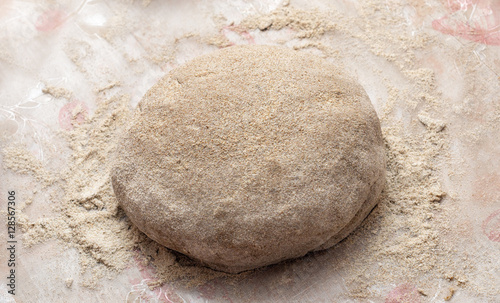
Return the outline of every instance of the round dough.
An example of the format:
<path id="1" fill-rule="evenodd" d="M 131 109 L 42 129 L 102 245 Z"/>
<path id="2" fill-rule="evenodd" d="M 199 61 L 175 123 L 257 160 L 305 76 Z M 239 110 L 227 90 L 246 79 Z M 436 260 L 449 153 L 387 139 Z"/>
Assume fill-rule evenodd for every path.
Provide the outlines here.
<path id="1" fill-rule="evenodd" d="M 369 99 L 361 86 L 345 76 L 333 65 L 323 59 L 284 48 L 267 46 L 232 46 L 198 58 L 172 71 L 150 89 L 139 104 L 129 128 L 124 136 L 112 173 L 112 184 L 118 200 L 132 222 L 149 237 L 169 248 L 189 256 L 214 269 L 235 273 L 301 256 L 311 251 L 325 249 L 346 237 L 368 214 L 375 205 L 385 182 L 385 156 L 379 121 Z"/>

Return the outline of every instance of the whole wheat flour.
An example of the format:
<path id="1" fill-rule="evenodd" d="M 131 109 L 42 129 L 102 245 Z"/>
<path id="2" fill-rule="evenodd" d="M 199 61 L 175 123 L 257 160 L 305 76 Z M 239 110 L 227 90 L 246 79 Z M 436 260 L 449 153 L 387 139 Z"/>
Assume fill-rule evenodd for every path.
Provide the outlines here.
<path id="1" fill-rule="evenodd" d="M 463 171 L 446 172 L 441 165 L 449 160 L 450 123 L 453 119 L 472 118 L 482 108 L 478 96 L 492 91 L 487 86 L 499 79 L 484 72 L 480 65 L 488 63 L 484 58 L 476 59 L 476 43 L 460 44 L 455 40 L 437 41 L 434 33 L 421 28 L 422 20 L 435 12 L 434 7 L 417 1 L 360 1 L 355 7 L 349 7 L 349 1 L 332 3 L 345 6 L 342 13 L 334 7 L 326 7 L 319 11 L 299 9 L 293 2 L 265 15 L 252 15 L 237 24 L 220 19 L 217 23 L 220 34 L 200 38 L 199 42 L 224 47 L 235 43 L 222 32 L 229 26 L 246 39 L 251 35 L 269 43 L 285 45 L 305 53 L 315 52 L 340 65 L 348 58 L 355 58 L 366 65 L 386 93 L 383 104 L 378 106 L 387 159 L 386 187 L 377 206 L 358 229 L 332 249 L 311 254 L 321 262 L 321 272 L 342 273 L 346 296 L 352 300 L 385 296 L 392 287 L 404 281 L 402 289 L 411 291 L 409 296 L 417 301 L 453 299 L 465 289 L 476 296 L 498 296 L 498 265 L 489 261 L 488 268 L 481 267 L 481 252 L 461 250 L 457 245 L 461 241 L 446 236 L 472 232 L 466 225 L 454 225 L 455 220 L 444 206 L 454 203 L 454 194 L 441 185 L 443 177 L 458 177 L 471 174 L 465 165 Z M 53 217 L 35 219 L 25 216 L 21 221 L 26 245 L 33 245 L 49 238 L 55 238 L 80 251 L 80 263 L 87 286 L 96 286 L 100 277 L 111 276 L 125 268 L 133 256 L 143 264 L 156 270 L 154 276 L 148 283 L 151 287 L 158 287 L 167 282 L 195 285 L 203 285 L 210 280 L 229 281 L 235 277 L 195 265 L 189 259 L 163 248 L 134 228 L 118 205 L 107 177 L 111 168 L 105 164 L 116 144 L 115 138 L 131 117 L 127 97 L 114 97 L 99 101 L 96 113 L 65 134 L 70 149 L 67 167 L 58 174 L 44 161 L 40 161 L 22 146 L 3 149 L 4 166 L 31 178 L 51 193 L 54 207 Z M 466 98 L 461 104 L 453 105 L 455 116 L 449 111 L 450 101 L 436 87 L 437 79 L 422 53 L 451 57 L 458 72 L 469 74 L 471 81 L 462 83 Z M 490 113 L 493 117 L 464 129 L 464 139 L 476 144 L 479 132 L 489 127 L 498 129 L 498 110 Z M 277 268 L 295 265 L 303 269 L 312 264 L 307 256 L 302 259 L 236 277 L 247 282 Z M 175 63 L 175 46 L 158 44 L 158 48 L 145 48 L 152 58 L 159 50 L 168 50 L 168 56 L 161 56 L 150 62 L 163 66 Z M 270 284 L 270 290 L 278 294 L 285 289 L 293 289 L 293 272 L 276 277 Z M 131 27 L 117 32 L 124 33 L 134 30 L 134 22 L 128 22 L 121 25 Z M 236 282 L 226 287 L 234 294 L 239 295 Z M 103 222 L 99 229 L 89 223 L 97 218 Z M 26 208 L 33 207 L 37 200 L 32 198 Z M 485 273 L 490 275 L 488 279 L 475 279 Z M 91 67 L 78 60 L 77 66 Z M 467 242 L 467 247 L 480 244 Z M 450 113 L 445 118 L 438 113 Z M 383 71 L 376 66 L 386 67 Z"/>

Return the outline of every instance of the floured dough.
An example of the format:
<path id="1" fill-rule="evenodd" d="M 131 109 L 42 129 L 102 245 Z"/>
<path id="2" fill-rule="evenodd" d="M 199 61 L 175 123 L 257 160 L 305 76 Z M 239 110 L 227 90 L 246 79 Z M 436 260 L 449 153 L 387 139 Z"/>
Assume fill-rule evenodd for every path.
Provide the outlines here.
<path id="1" fill-rule="evenodd" d="M 369 99 L 361 86 L 323 59 L 284 48 L 267 46 L 232 46 L 198 58 L 172 71 L 150 89 L 139 104 L 130 127 L 124 136 L 112 173 L 112 184 L 118 200 L 132 222 L 151 238 L 169 248 L 187 255 L 214 269 L 230 272 L 238 272 L 301 256 L 311 251 L 328 248 L 344 238 L 363 220 L 375 205 L 385 181 L 385 164 L 383 143 L 379 121 Z"/>

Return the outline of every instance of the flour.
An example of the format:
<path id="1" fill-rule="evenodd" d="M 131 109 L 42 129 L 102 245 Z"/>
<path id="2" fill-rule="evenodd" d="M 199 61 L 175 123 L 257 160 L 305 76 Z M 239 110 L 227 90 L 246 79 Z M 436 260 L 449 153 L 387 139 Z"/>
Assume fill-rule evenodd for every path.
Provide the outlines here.
<path id="1" fill-rule="evenodd" d="M 223 26 L 238 26 L 240 33 L 248 32 L 254 36 L 267 37 L 273 43 L 283 44 L 304 51 L 314 51 L 337 63 L 346 58 L 356 58 L 366 64 L 373 60 L 386 69 L 372 72 L 381 80 L 379 86 L 386 92 L 385 105 L 377 107 L 383 128 L 387 159 L 387 185 L 379 205 L 359 228 L 335 248 L 317 255 L 326 256 L 322 264 L 323 270 L 342 274 L 349 299 L 370 298 L 378 289 L 403 282 L 418 286 L 403 288 L 417 291 L 423 301 L 437 293 L 440 300 L 454 300 L 465 289 L 476 295 L 497 295 L 497 265 L 490 263 L 479 251 L 466 253 L 456 244 L 483 248 L 480 243 L 462 243 L 457 235 L 473 233 L 467 222 L 458 224 L 449 209 L 457 196 L 441 184 L 443 178 L 474 178 L 462 155 L 449 156 L 448 152 L 454 119 L 469 119 L 473 122 L 460 129 L 460 138 L 473 146 L 493 144 L 496 140 L 484 141 L 484 133 L 498 128 L 500 109 L 497 103 L 489 114 L 480 112 L 484 105 L 478 97 L 490 92 L 492 100 L 497 100 L 488 85 L 498 83 L 498 75 L 485 73 L 479 66 L 484 63 L 494 67 L 493 62 L 476 60 L 475 44 L 462 45 L 458 53 L 456 44 L 439 42 L 426 30 L 414 30 L 405 14 L 408 2 L 390 1 L 364 1 L 354 8 L 356 14 L 341 14 L 334 7 L 329 12 L 300 9 L 292 3 L 267 15 L 251 15 L 239 24 L 220 24 L 218 34 L 201 38 L 202 42 L 224 47 L 232 44 L 223 34 Z M 109 172 L 107 160 L 116 143 L 113 138 L 124 128 L 130 116 L 127 97 L 116 97 L 99 101 L 99 108 L 94 115 L 67 133 L 66 139 L 71 149 L 67 167 L 58 173 L 52 171 L 23 147 L 3 149 L 5 167 L 29 176 L 53 192 L 54 216 L 42 219 L 20 218 L 26 245 L 34 245 L 53 237 L 78 250 L 86 286 L 96 287 L 100 277 L 112 277 L 130 264 L 135 256 L 141 264 L 155 268 L 155 276 L 149 283 L 152 288 L 168 282 L 196 286 L 216 278 L 233 281 L 231 276 L 196 266 L 183 256 L 177 255 L 154 243 L 133 227 L 118 206 L 106 176 Z M 444 49 L 442 53 L 436 52 L 435 56 L 446 55 L 453 59 L 457 72 L 478 80 L 461 82 L 459 86 L 465 92 L 462 104 L 453 104 L 454 117 L 440 115 L 449 105 L 450 93 L 437 91 L 437 75 L 422 62 L 421 52 L 431 52 L 437 48 Z M 85 61 L 92 59 L 93 53 L 85 42 L 71 41 L 64 50 L 80 71 L 88 76 Z M 150 61 L 159 65 L 171 60 L 175 46 L 159 44 L 149 51 L 156 55 Z M 293 288 L 293 273 L 288 272 L 270 283 L 278 292 L 284 287 Z M 436 13 L 417 1 L 408 1 L 423 15 L 414 17 L 419 24 L 425 16 Z M 464 164 L 462 169 L 449 172 L 443 169 L 444 162 L 453 161 Z M 257 273 L 250 272 L 236 277 L 243 279 L 254 277 Z M 476 280 L 477 275 L 489 274 L 491 279 Z M 486 199 L 498 199 L 494 194 L 482 193 Z M 287 32 L 273 41 L 273 32 Z M 101 228 L 92 225 L 97 219 L 102 223 Z M 480 267 L 480 260 L 492 268 Z M 37 204 L 36 199 L 26 208 Z M 293 264 L 304 264 L 300 259 Z"/>
<path id="2" fill-rule="evenodd" d="M 42 93 L 51 95 L 55 98 L 63 98 L 68 100 L 71 99 L 72 95 L 72 92 L 62 87 L 59 87 L 47 85 L 42 89 Z"/>

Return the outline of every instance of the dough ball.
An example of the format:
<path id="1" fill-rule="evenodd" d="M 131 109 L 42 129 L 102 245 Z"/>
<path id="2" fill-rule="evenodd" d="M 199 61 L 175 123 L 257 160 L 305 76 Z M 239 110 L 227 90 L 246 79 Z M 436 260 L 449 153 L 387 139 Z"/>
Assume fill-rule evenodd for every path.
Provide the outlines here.
<path id="1" fill-rule="evenodd" d="M 385 182 L 385 163 L 383 142 L 378 118 L 363 88 L 324 59 L 285 48 L 266 46 L 233 46 L 200 57 L 173 70 L 150 89 L 139 104 L 125 134 L 112 171 L 112 184 L 118 200 L 132 222 L 142 231 L 160 244 L 191 257 L 214 269 L 235 273 L 302 256 L 311 251 L 326 249 L 346 237 L 367 215 L 375 205 Z"/>

